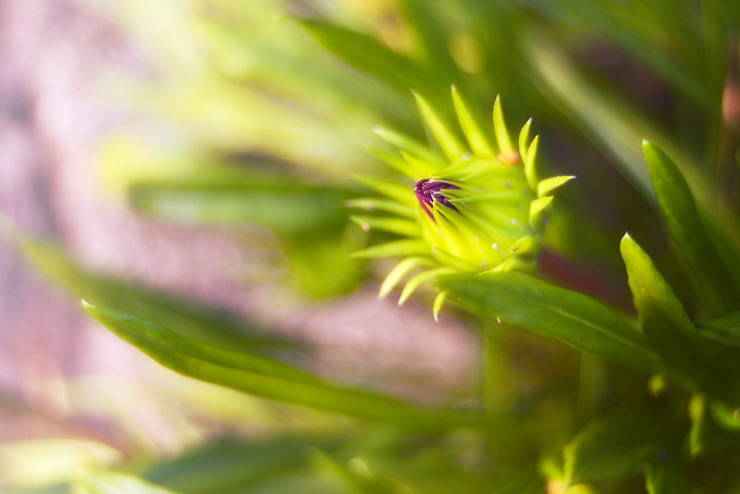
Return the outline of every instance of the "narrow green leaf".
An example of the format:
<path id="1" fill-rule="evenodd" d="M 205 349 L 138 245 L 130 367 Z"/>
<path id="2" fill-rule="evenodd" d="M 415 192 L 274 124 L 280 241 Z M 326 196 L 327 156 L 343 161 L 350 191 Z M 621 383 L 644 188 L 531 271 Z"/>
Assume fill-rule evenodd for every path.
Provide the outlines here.
<path id="1" fill-rule="evenodd" d="M 248 323 L 227 309 L 203 305 L 135 284 L 122 282 L 85 270 L 72 261 L 60 246 L 28 237 L 16 232 L 13 236 L 18 247 L 30 264 L 57 283 L 78 296 L 97 304 L 113 304 L 126 310 L 136 310 L 158 324 L 175 325 L 183 335 L 216 345 L 231 348 L 262 348 L 266 350 L 288 346 L 294 346 L 298 343 Z"/>
<path id="2" fill-rule="evenodd" d="M 456 300 L 464 309 L 539 334 L 556 338 L 579 349 L 649 371 L 658 369 L 658 360 L 646 347 L 638 330 L 624 318 L 597 302 L 584 295 L 560 288 L 519 272 L 506 272 L 477 275 L 464 274 L 439 277 L 437 284 L 441 289 L 449 291 L 449 299 Z"/>
<path id="3" fill-rule="evenodd" d="M 446 291 L 442 291 L 437 294 L 433 303 L 433 316 L 436 322 L 439 320 L 439 315 L 446 299 L 449 293 Z"/>
<path id="4" fill-rule="evenodd" d="M 326 49 L 344 62 L 356 69 L 387 84 L 402 93 L 408 94 L 409 89 L 415 89 L 428 94 L 436 94 L 438 85 L 432 77 L 414 61 L 391 50 L 369 35 L 348 29 L 334 24 L 314 19 L 297 19 L 298 23 Z"/>
<path id="5" fill-rule="evenodd" d="M 245 489 L 247 485 L 255 492 L 254 483 L 263 482 L 271 477 L 294 476 L 307 463 L 306 452 L 311 447 L 332 450 L 343 444 L 341 440 L 332 436 L 316 435 L 297 436 L 280 434 L 246 440 L 239 440 L 233 437 L 224 438 L 208 444 L 197 446 L 186 453 L 175 457 L 158 459 L 154 464 L 147 466 L 140 475 L 147 480 L 187 494 L 207 494 L 233 491 L 237 486 Z"/>
<path id="6" fill-rule="evenodd" d="M 229 367 L 231 360 L 225 361 L 223 366 L 215 362 L 213 349 L 205 349 L 204 344 L 193 341 L 182 342 L 181 338 L 174 332 L 127 314 L 82 303 L 87 311 L 120 338 L 130 343 L 162 365 L 184 375 L 230 388 L 260 397 L 349 415 L 370 420 L 390 422 L 424 428 L 444 428 L 466 426 L 504 425 L 495 419 L 468 412 L 429 408 L 414 405 L 392 396 L 372 391 L 332 384 L 315 377 L 306 377 L 304 372 L 273 360 L 254 356 L 248 369 Z M 200 358 L 205 352 L 211 360 Z"/>
<path id="7" fill-rule="evenodd" d="M 342 224 L 346 219 L 344 208 L 345 193 L 339 189 L 316 187 L 289 188 L 278 186 L 273 187 L 225 184 L 216 185 L 140 184 L 129 186 L 129 199 L 139 211 L 153 216 L 190 224 L 205 224 L 212 223 L 223 224 L 246 223 L 257 225 L 281 233 L 300 233 Z"/>
<path id="8" fill-rule="evenodd" d="M 553 202 L 553 196 L 548 196 L 544 197 L 540 197 L 532 201 L 529 208 L 528 219 L 530 225 L 536 230 L 538 229 L 543 220 L 544 214 Z"/>
<path id="9" fill-rule="evenodd" d="M 421 58 L 433 69 L 436 76 L 439 80 L 450 84 L 461 78 L 460 70 L 454 61 L 450 53 L 449 36 L 449 30 L 446 25 L 441 22 L 440 16 L 442 12 L 424 0 L 400 0 L 398 5 L 408 27 L 415 35 L 422 51 Z"/>
<path id="10" fill-rule="evenodd" d="M 715 314 L 724 314 L 740 308 L 740 278 L 737 273 L 740 267 L 723 263 L 725 257 L 718 252 L 709 235 L 696 205 L 688 184 L 675 164 L 662 150 L 652 143 L 645 141 L 642 146 L 662 218 L 670 236 L 689 271 L 690 276 L 705 299 L 707 305 Z"/>
<path id="11" fill-rule="evenodd" d="M 515 152 L 504 118 L 503 112 L 499 96 L 498 95 L 494 103 L 493 116 L 493 125 L 499 152 L 504 155 L 509 155 Z"/>
<path id="12" fill-rule="evenodd" d="M 593 420 L 582 429 L 564 448 L 564 462 L 566 483 L 573 484 L 613 477 L 627 472 L 648 458 L 657 448 L 666 428 L 665 421 L 659 417 L 635 408 L 619 408 Z"/>
<path id="13" fill-rule="evenodd" d="M 384 298 L 393 290 L 404 277 L 414 269 L 421 266 L 429 266 L 434 264 L 430 258 L 418 257 L 410 257 L 399 262 L 388 274 L 381 285 L 379 292 L 379 298 Z"/>
<path id="14" fill-rule="evenodd" d="M 727 316 L 710 320 L 697 322 L 696 326 L 701 329 L 705 329 L 712 330 L 725 336 L 737 340 L 737 343 L 740 344 L 740 310 Z"/>
<path id="15" fill-rule="evenodd" d="M 432 270 L 425 271 L 414 276 L 405 284 L 398 302 L 399 305 L 403 305 L 405 302 L 422 283 L 442 274 L 449 274 L 455 271 L 453 268 L 440 267 Z"/>
<path id="16" fill-rule="evenodd" d="M 276 360 L 243 351 L 236 351 L 215 346 L 185 337 L 175 332 L 153 324 L 122 312 L 105 309 L 95 306 L 83 300 L 83 307 L 94 317 L 120 337 L 137 347 L 151 345 L 167 349 L 173 354 L 181 354 L 226 368 L 238 370 L 306 383 L 320 383 L 320 379 L 310 374 Z"/>
<path id="17" fill-rule="evenodd" d="M 384 231 L 400 235 L 410 236 L 419 231 L 419 227 L 417 222 L 393 217 L 361 216 L 354 215 L 349 218 L 358 224 L 365 230 L 375 230 Z"/>
<path id="18" fill-rule="evenodd" d="M 529 146 L 526 153 L 526 157 L 523 161 L 524 171 L 529 187 L 533 190 L 536 190 L 538 181 L 537 171 L 535 168 L 538 146 L 539 140 L 539 136 L 535 136 Z"/>
<path id="19" fill-rule="evenodd" d="M 675 461 L 667 460 L 655 460 L 648 463 L 644 466 L 646 486 L 648 494 L 690 494 L 692 491 L 691 486 L 686 476 L 686 472 L 682 465 Z"/>
<path id="20" fill-rule="evenodd" d="M 520 156 L 522 160 L 526 163 L 528 154 L 529 137 L 532 121 L 531 117 L 527 121 L 523 127 L 520 132 L 519 137 L 518 143 Z"/>
<path id="21" fill-rule="evenodd" d="M 455 86 L 453 86 L 452 91 L 453 102 L 462 129 L 470 145 L 473 152 L 476 156 L 489 158 L 494 157 L 494 152 L 488 139 L 471 115 L 469 110 Z"/>
<path id="22" fill-rule="evenodd" d="M 645 339 L 662 360 L 667 373 L 680 379 L 694 391 L 737 402 L 737 393 L 740 388 L 736 375 L 738 367 L 737 355 L 732 348 L 723 347 L 708 339 L 701 337 L 668 284 L 656 269 L 649 257 L 629 236 L 625 234 L 619 247 L 627 269 L 629 284 Z"/>
<path id="23" fill-rule="evenodd" d="M 384 196 L 397 200 L 401 204 L 413 206 L 416 202 L 414 198 L 413 189 L 412 187 L 406 187 L 394 181 L 379 178 L 364 176 L 356 176 L 355 178 L 360 182 Z"/>
<path id="24" fill-rule="evenodd" d="M 375 134 L 388 143 L 403 151 L 411 154 L 425 161 L 437 164 L 442 162 L 441 157 L 431 150 L 425 145 L 416 140 L 386 128 L 382 127 L 375 127 L 373 130 Z"/>
<path id="25" fill-rule="evenodd" d="M 450 130 L 430 104 L 419 94 L 415 92 L 414 95 L 421 114 L 435 139 L 450 162 L 455 163 L 461 160 L 467 150 L 462 144 L 454 133 Z"/>
<path id="26" fill-rule="evenodd" d="M 413 208 L 400 204 L 396 201 L 383 198 L 371 197 L 373 198 L 360 198 L 348 200 L 346 203 L 347 207 L 357 208 L 367 212 L 374 211 L 382 211 L 392 213 L 403 217 L 412 218 L 416 218 L 416 214 Z"/>
<path id="27" fill-rule="evenodd" d="M 566 183 L 575 178 L 575 176 L 556 176 L 541 180 L 537 185 L 537 194 L 540 198 L 549 194 Z"/>
<path id="28" fill-rule="evenodd" d="M 135 476 L 111 472 L 95 472 L 84 477 L 74 484 L 76 488 L 75 492 L 90 494 L 177 494 L 176 492 L 155 484 L 153 484 Z"/>
<path id="29" fill-rule="evenodd" d="M 688 365 L 686 373 L 691 375 L 691 368 L 695 366 L 695 347 L 698 335 L 683 307 L 669 286 L 657 270 L 648 256 L 629 235 L 625 234 L 620 243 L 620 250 L 627 269 L 628 280 L 643 331 L 646 340 L 663 359 L 668 366 L 674 368 L 683 368 Z"/>
<path id="30" fill-rule="evenodd" d="M 429 254 L 429 248 L 424 241 L 417 240 L 397 240 L 365 249 L 351 254 L 353 258 L 366 259 L 386 257 L 402 257 L 418 255 L 425 255 Z"/>
<path id="31" fill-rule="evenodd" d="M 385 163 L 397 171 L 413 179 L 425 176 L 429 174 L 428 167 L 420 167 L 417 162 L 406 159 L 401 153 L 397 153 L 393 154 L 376 148 L 370 148 L 370 151 L 383 161 Z"/>

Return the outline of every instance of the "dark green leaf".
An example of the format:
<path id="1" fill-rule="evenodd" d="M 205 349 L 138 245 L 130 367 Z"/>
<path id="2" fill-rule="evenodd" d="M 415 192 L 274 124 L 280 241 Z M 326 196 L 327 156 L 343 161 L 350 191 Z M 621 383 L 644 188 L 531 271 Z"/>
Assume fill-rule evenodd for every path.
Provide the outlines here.
<path id="1" fill-rule="evenodd" d="M 568 444 L 564 450 L 565 482 L 572 484 L 617 476 L 626 473 L 649 457 L 656 449 L 662 436 L 665 432 L 665 425 L 660 418 L 647 412 L 633 408 L 622 408 L 611 411 L 587 424 Z"/>
<path id="2" fill-rule="evenodd" d="M 732 339 L 736 340 L 736 344 L 740 345 L 740 312 L 736 312 L 727 316 L 710 320 L 697 322 L 696 326 L 703 330 L 711 330 Z"/>
<path id="3" fill-rule="evenodd" d="M 305 467 L 307 449 L 312 447 L 331 448 L 340 441 L 319 437 L 288 437 L 275 437 L 247 442 L 224 440 L 201 447 L 176 458 L 160 461 L 146 468 L 141 475 L 147 480 L 187 494 L 209 494 L 213 492 L 231 492 L 231 489 L 245 489 L 256 483 L 263 482 L 272 477 L 294 475 L 301 467 Z"/>
<path id="4" fill-rule="evenodd" d="M 540 334 L 556 338 L 577 348 L 645 370 L 651 371 L 657 368 L 657 359 L 646 347 L 638 330 L 624 318 L 587 296 L 558 287 L 519 272 L 508 272 L 477 275 L 464 274 L 439 277 L 439 288 L 450 292 L 449 299 L 456 300 L 464 308 L 481 315 Z"/>
<path id="5" fill-rule="evenodd" d="M 668 232 L 698 289 L 705 299 L 708 307 L 713 312 L 719 314 L 727 313 L 740 307 L 740 280 L 737 265 L 725 265 L 726 256 L 716 250 L 712 239 L 709 235 L 688 185 L 678 168 L 664 152 L 652 143 L 644 141 L 643 149 L 661 214 Z"/>
<path id="6" fill-rule="evenodd" d="M 227 354 L 206 344 L 184 338 L 174 332 L 125 313 L 97 307 L 85 303 L 86 310 L 118 336 L 136 347 L 164 366 L 184 375 L 230 388 L 264 398 L 336 412 L 371 420 L 392 422 L 420 428 L 451 428 L 465 426 L 514 426 L 513 422 L 488 416 L 484 417 L 474 412 L 455 411 L 417 406 L 392 396 L 372 391 L 331 384 L 280 362 L 256 355 L 248 355 L 240 359 L 231 354 Z"/>
<path id="7" fill-rule="evenodd" d="M 675 461 L 665 460 L 655 460 L 646 464 L 644 468 L 645 472 L 646 487 L 649 494 L 690 494 L 692 491 L 683 466 Z"/>

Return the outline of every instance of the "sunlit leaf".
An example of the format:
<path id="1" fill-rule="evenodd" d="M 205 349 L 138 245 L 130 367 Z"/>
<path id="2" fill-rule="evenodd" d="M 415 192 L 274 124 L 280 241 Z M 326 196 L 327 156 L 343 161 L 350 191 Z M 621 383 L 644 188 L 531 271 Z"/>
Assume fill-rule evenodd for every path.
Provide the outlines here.
<path id="1" fill-rule="evenodd" d="M 440 277 L 438 283 L 440 288 L 449 292 L 448 299 L 455 301 L 465 309 L 515 327 L 519 327 L 535 333 L 556 338 L 582 350 L 646 370 L 654 370 L 658 367 L 656 358 L 646 346 L 638 329 L 625 319 L 599 303 L 584 295 L 551 285 L 545 282 L 519 272 L 507 272 L 476 275 L 457 275 Z"/>
<path id="2" fill-rule="evenodd" d="M 119 337 L 130 343 L 162 365 L 184 375 L 230 388 L 260 397 L 349 415 L 374 421 L 391 422 L 411 427 L 444 429 L 465 426 L 484 426 L 496 424 L 502 418 L 484 417 L 473 411 L 467 412 L 417 406 L 395 397 L 377 392 L 334 384 L 306 375 L 303 371 L 274 360 L 255 355 L 245 356 L 236 369 L 230 358 L 224 358 L 208 345 L 184 338 L 169 330 L 124 313 L 83 303 L 86 310 Z"/>

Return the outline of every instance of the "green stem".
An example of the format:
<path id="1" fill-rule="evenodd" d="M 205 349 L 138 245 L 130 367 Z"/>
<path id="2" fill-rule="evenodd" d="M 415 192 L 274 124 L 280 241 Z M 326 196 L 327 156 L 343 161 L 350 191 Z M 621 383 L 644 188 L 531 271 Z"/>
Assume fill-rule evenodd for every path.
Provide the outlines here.
<path id="1" fill-rule="evenodd" d="M 507 354 L 505 340 L 503 333 L 504 327 L 499 323 L 487 321 L 480 321 L 479 326 L 481 337 L 481 349 L 482 353 L 481 370 L 481 402 L 485 411 L 489 413 L 500 411 L 506 407 L 507 383 Z"/>

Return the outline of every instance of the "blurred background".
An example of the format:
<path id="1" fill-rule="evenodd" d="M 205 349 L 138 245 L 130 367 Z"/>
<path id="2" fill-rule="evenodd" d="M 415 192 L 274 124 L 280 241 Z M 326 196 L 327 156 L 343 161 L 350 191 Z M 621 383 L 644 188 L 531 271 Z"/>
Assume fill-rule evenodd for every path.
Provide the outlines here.
<path id="1" fill-rule="evenodd" d="M 222 1 L 0 0 L 0 277 L 0 470 L 10 482 L 40 484 L 65 476 L 71 465 L 108 464 L 138 455 L 170 458 L 219 436 L 264 437 L 275 431 L 337 428 L 337 418 L 286 407 L 187 379 L 161 368 L 83 314 L 79 298 L 118 307 L 166 326 L 178 325 L 204 341 L 230 346 L 259 342 L 294 364 L 346 382 L 387 390 L 425 403 L 468 395 L 479 371 L 477 335 L 451 310 L 435 323 L 425 296 L 398 308 L 395 299 L 377 300 L 378 281 L 391 263 L 362 264 L 348 256 L 376 238 L 349 221 L 344 201 L 363 194 L 354 174 L 392 175 L 367 148 L 384 146 L 371 130 L 380 124 L 423 140 L 425 134 L 410 93 L 417 89 L 447 116 L 452 115 L 449 87 L 454 83 L 486 120 L 496 95 L 501 93 L 510 128 L 517 131 L 531 115 L 541 140 L 542 175 L 576 175 L 579 179 L 560 194 L 545 237 L 541 276 L 631 313 L 630 297 L 618 249 L 619 239 L 628 230 L 648 250 L 679 295 L 690 301 L 692 292 L 660 229 L 640 144 L 643 137 L 661 144 L 686 174 L 702 207 L 725 220 L 738 206 L 736 150 L 740 115 L 736 48 L 722 37 L 738 31 L 738 8 L 708 1 L 703 22 L 696 14 L 699 3 L 582 1 L 423 2 L 408 0 Z M 527 392 L 563 382 L 573 367 L 572 353 L 548 342 L 525 341 L 526 355 L 517 353 L 517 386 Z"/>
<path id="2" fill-rule="evenodd" d="M 191 29 L 192 6 L 169 1 L 162 7 L 185 17 L 182 25 L 147 9 L 158 8 L 139 1 L 119 12 L 105 2 L 46 1 L 30 2 L 0 2 L 0 199 L 2 214 L 18 229 L 61 244 L 74 262 L 88 271 L 172 293 L 252 321 L 273 331 L 296 336 L 315 347 L 313 368 L 358 383 L 368 381 L 423 398 L 465 384 L 475 364 L 469 333 L 449 319 L 434 325 L 429 309 L 411 304 L 399 309 L 393 300 L 377 301 L 377 286 L 362 286 L 346 299 L 325 301 L 291 290 L 280 278 L 288 267 L 279 265 L 279 243 L 269 233 L 245 226 L 177 224 L 141 216 L 133 211 L 125 194 L 128 181 L 156 175 L 174 177 L 195 167 L 187 135 L 154 112 L 162 96 L 139 94 L 150 90 L 145 82 L 199 76 L 200 48 L 177 46 L 185 34 L 167 34 L 170 28 Z M 217 403 L 249 400 L 213 390 L 161 368 L 98 325 L 79 308 L 79 298 L 34 270 L 7 242 L 0 245 L 0 392 L 3 400 L 0 441 L 40 438 L 93 438 L 126 450 L 142 446 L 171 454 L 222 431 L 222 420 L 248 429 L 255 427 Z M 314 115 L 306 115 L 303 122 L 287 122 L 288 130 L 272 129 L 274 114 L 253 115 L 249 102 L 240 102 L 246 123 L 277 134 L 267 146 L 296 155 L 296 134 L 316 162 L 332 143 L 311 142 L 312 134 L 324 132 Z M 240 160 L 271 159 L 253 145 L 266 137 L 203 120 L 205 130 L 231 147 L 225 153 L 255 153 Z M 147 25 L 128 26 L 110 17 L 119 17 L 147 14 Z M 344 142 L 346 153 L 363 155 L 356 161 L 371 160 L 361 143 Z M 217 395 L 206 400 L 214 410 L 192 409 L 201 392 Z M 186 58 L 161 67 L 163 50 Z M 264 6 L 262 30 L 265 23 L 277 24 L 276 13 Z M 261 417 L 257 422 L 280 422 L 273 417 Z M 207 97 L 224 97 L 217 89 Z M 367 117 L 367 134 L 374 123 Z M 296 30 L 283 22 L 280 29 Z M 144 30 L 133 34 L 127 28 Z"/>

